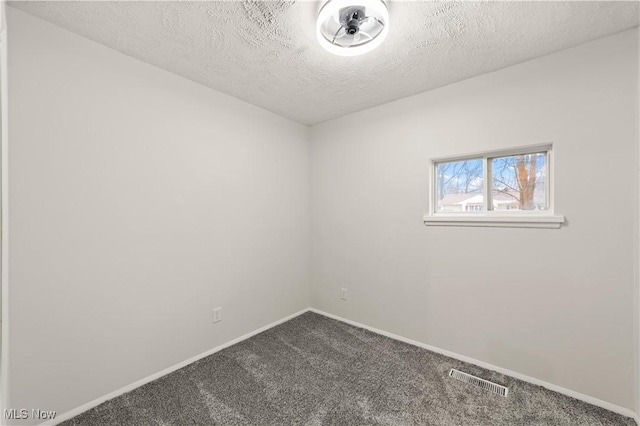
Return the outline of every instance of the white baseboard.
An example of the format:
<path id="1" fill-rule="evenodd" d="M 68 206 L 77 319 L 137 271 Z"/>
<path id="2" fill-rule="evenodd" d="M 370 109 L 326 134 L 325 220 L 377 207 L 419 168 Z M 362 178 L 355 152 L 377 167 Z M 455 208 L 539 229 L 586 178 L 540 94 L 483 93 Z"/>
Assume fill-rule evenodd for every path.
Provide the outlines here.
<path id="1" fill-rule="evenodd" d="M 43 426 L 55 425 L 72 418 L 111 399 L 112 399 L 162 377 L 201 359 L 249 338 L 292 319 L 310 310 L 310 307 L 295 313 L 232 340 L 200 354 L 181 362 L 167 368 L 107 394 L 66 412 L 53 419 L 40 424 Z"/>
<path id="2" fill-rule="evenodd" d="M 490 370 L 530 383 L 544 387 L 548 389 L 608 410 L 635 419 L 640 426 L 640 420 L 638 415 L 633 410 L 587 395 L 556 385 L 513 371 L 478 360 L 407 338 L 363 324 L 334 315 L 311 307 L 309 311 L 355 326 L 366 329 L 370 331 L 408 344 L 426 349 L 431 351 L 437 353 Z"/>

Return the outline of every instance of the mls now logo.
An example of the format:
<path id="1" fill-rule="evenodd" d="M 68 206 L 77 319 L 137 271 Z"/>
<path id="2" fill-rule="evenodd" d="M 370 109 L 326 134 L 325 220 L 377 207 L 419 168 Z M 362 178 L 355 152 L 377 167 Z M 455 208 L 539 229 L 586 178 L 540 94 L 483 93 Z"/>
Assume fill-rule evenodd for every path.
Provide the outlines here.
<path id="1" fill-rule="evenodd" d="M 30 413 L 28 409 L 4 409 L 4 418 L 8 420 L 20 420 L 32 418 L 32 419 L 43 420 L 54 419 L 56 416 L 56 411 L 45 411 L 38 409 L 32 409 Z"/>

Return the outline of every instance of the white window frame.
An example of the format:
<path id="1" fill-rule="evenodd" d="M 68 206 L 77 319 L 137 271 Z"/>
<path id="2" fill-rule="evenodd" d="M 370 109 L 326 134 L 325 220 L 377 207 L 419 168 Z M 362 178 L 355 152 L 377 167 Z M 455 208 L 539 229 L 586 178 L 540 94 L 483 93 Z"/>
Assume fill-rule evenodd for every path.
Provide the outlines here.
<path id="1" fill-rule="evenodd" d="M 501 227 L 550 228 L 559 228 L 564 223 L 565 219 L 563 215 L 555 214 L 554 205 L 553 181 L 554 177 L 553 166 L 553 143 L 527 146 L 503 150 L 485 151 L 480 153 L 449 157 L 435 158 L 430 159 L 429 213 L 423 217 L 426 226 L 468 226 Z M 497 211 L 488 209 L 492 202 L 491 159 L 498 157 L 546 152 L 545 190 L 547 209 L 543 211 L 515 210 Z M 483 161 L 483 192 L 484 212 L 437 212 L 436 187 L 436 165 L 440 163 L 461 161 L 479 159 Z"/>

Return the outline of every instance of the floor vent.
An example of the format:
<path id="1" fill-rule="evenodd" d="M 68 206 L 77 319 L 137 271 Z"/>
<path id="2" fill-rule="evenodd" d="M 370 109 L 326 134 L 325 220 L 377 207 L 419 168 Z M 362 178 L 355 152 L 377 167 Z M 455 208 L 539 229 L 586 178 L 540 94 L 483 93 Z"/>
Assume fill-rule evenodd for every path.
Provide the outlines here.
<path id="1" fill-rule="evenodd" d="M 478 386 L 493 393 L 495 393 L 505 397 L 507 397 L 508 393 L 508 388 L 504 386 L 496 384 L 469 374 L 460 371 L 455 369 L 450 369 L 449 376 L 460 381 Z"/>

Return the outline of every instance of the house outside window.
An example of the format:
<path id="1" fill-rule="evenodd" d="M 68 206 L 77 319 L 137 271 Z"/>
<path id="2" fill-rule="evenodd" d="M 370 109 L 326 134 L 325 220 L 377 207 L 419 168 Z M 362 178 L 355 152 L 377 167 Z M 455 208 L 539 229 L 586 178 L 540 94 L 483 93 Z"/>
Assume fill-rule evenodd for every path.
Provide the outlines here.
<path id="1" fill-rule="evenodd" d="M 482 204 L 470 204 L 466 206 L 466 211 L 471 211 L 469 212 L 477 211 L 479 211 L 478 212 L 483 210 L 483 208 Z"/>

